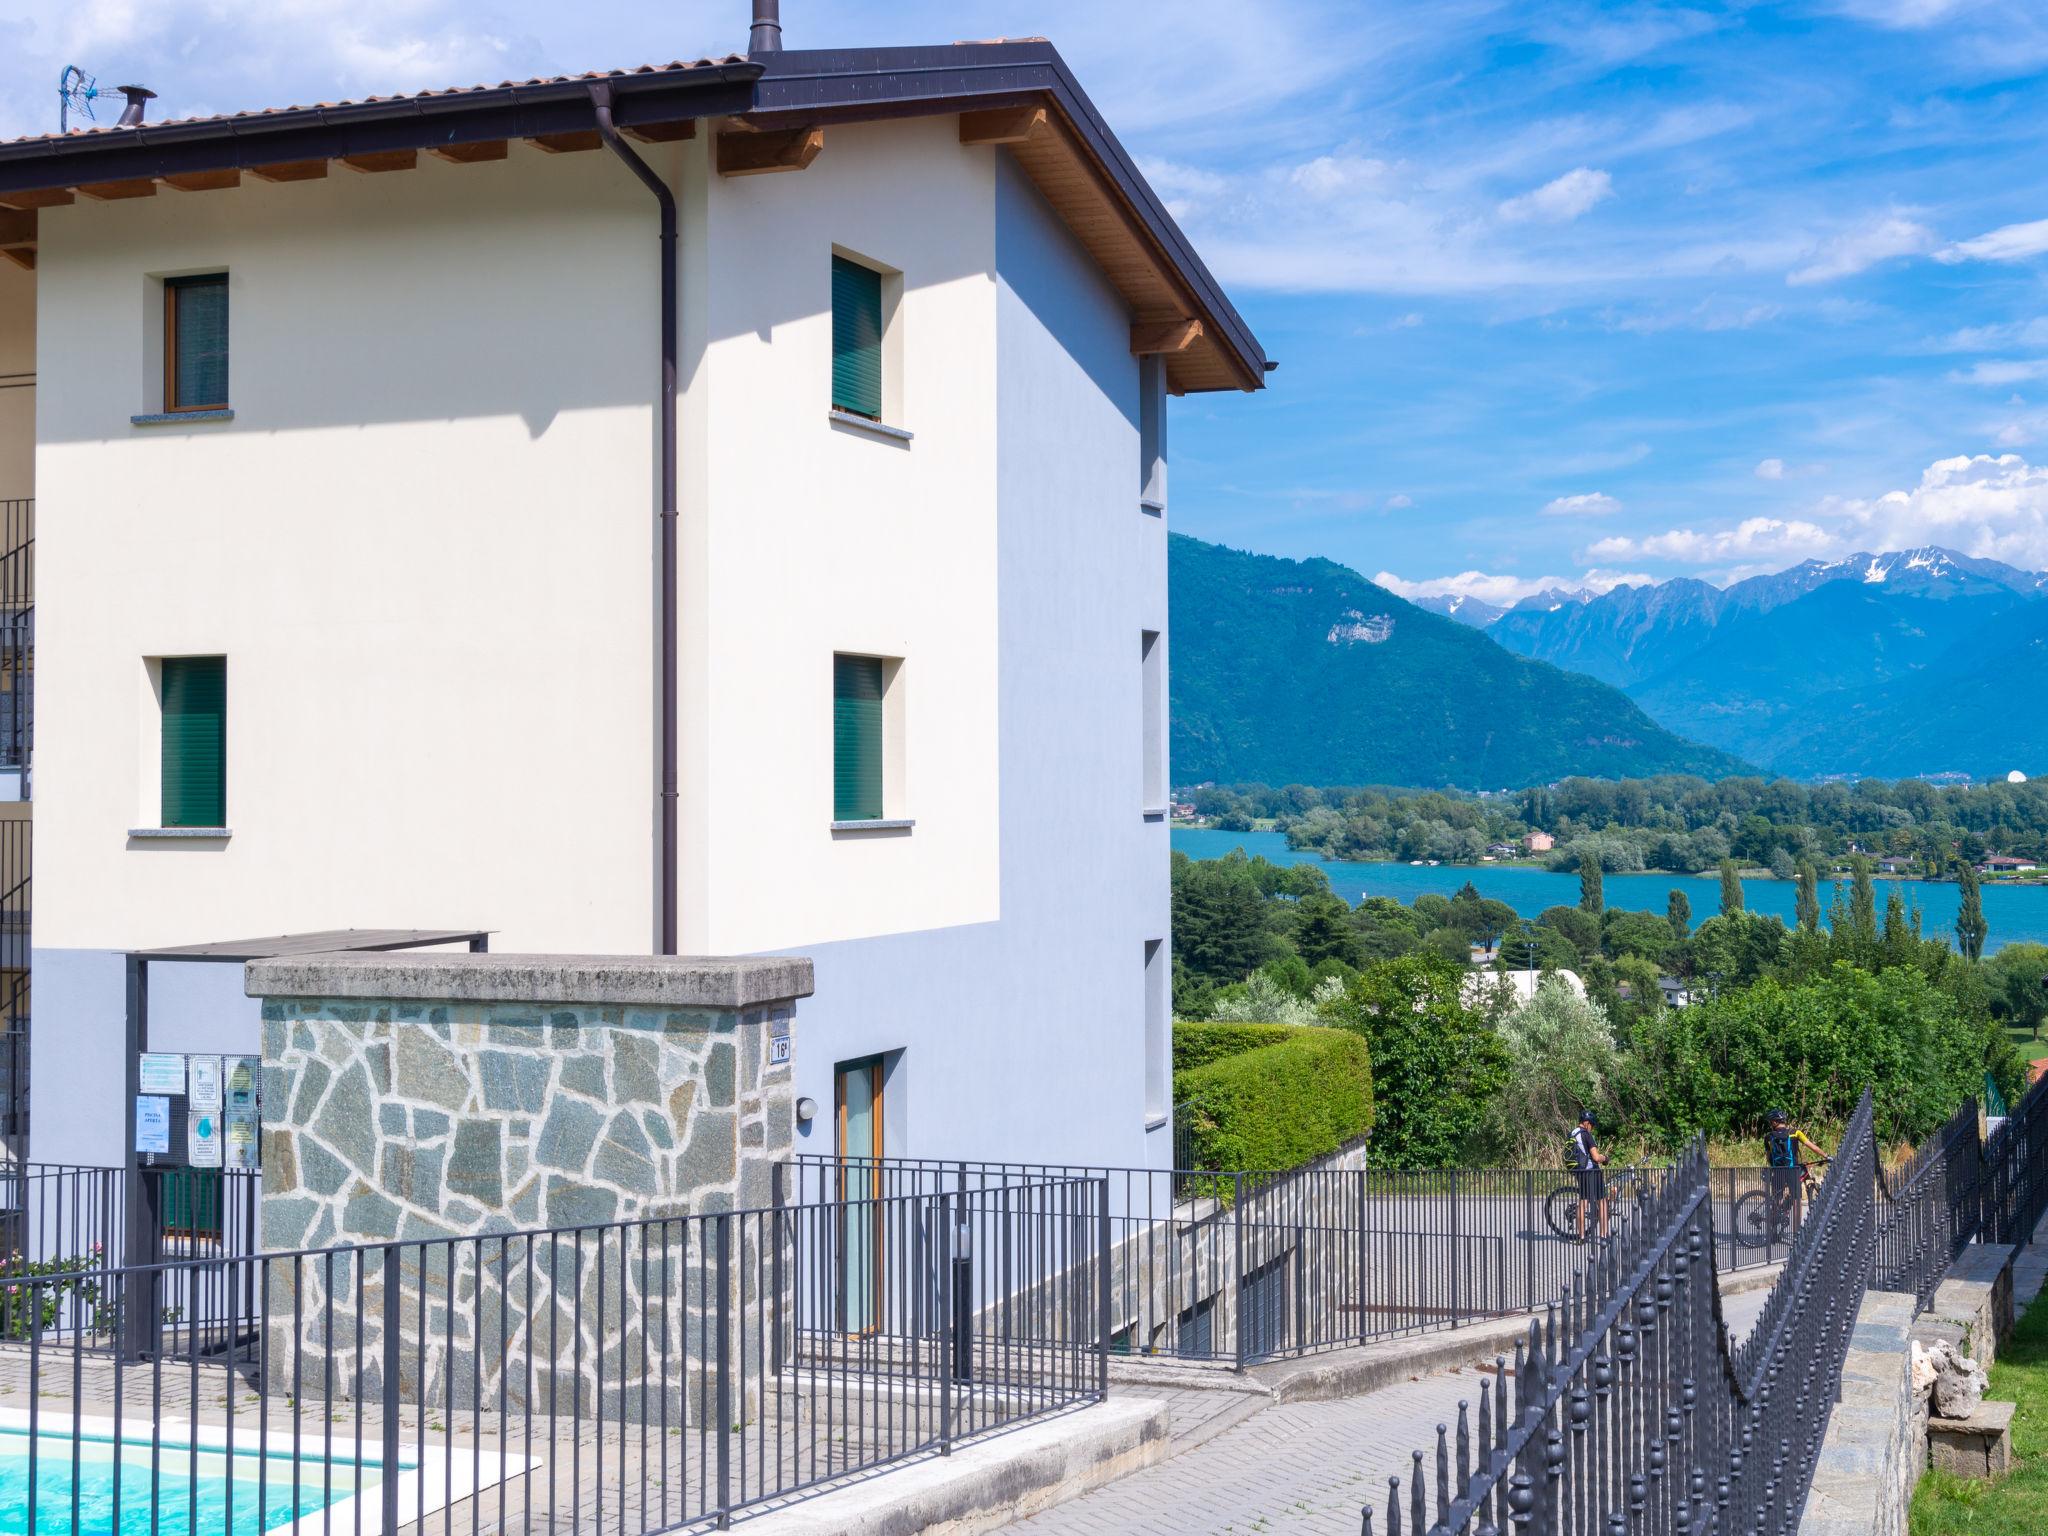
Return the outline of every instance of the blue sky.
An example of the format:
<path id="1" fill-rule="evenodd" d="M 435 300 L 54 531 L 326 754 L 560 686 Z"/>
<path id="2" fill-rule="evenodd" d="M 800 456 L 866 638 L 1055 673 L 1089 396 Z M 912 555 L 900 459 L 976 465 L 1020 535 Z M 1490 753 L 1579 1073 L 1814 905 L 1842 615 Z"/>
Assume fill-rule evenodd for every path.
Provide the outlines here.
<path id="1" fill-rule="evenodd" d="M 1050 35 L 1282 364 L 1264 395 L 1190 397 L 1173 416 L 1174 521 L 1183 531 L 1277 554 L 1330 556 L 1418 591 L 1453 589 L 1510 598 L 1553 581 L 1698 574 L 1719 580 L 1813 556 L 1931 541 L 2048 569 L 2048 5 L 2041 0 L 1830 0 L 1686 6 L 1432 0 L 1425 3 L 854 3 L 783 0 L 792 47 Z M 0 135 L 54 127 L 54 75 L 73 60 L 109 81 L 142 78 L 177 115 L 657 60 L 743 47 L 747 1 L 572 7 L 550 0 L 268 0 L 17 0 L 0 15 Z"/>

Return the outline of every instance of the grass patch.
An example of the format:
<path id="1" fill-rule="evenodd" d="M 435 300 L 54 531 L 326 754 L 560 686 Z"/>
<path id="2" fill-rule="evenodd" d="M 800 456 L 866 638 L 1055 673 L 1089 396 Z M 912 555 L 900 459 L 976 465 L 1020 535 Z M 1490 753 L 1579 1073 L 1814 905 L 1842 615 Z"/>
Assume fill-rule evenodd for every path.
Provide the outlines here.
<path id="1" fill-rule="evenodd" d="M 2013 1471 L 1997 1482 L 1965 1480 L 1941 1471 L 1929 1471 L 1918 1484 L 1911 1507 L 1910 1536 L 2038 1536 L 2048 1528 L 2048 1304 L 2036 1302 L 2020 1320 L 2003 1356 L 1991 1368 L 1989 1398 L 2018 1403 L 2012 1426 Z"/>

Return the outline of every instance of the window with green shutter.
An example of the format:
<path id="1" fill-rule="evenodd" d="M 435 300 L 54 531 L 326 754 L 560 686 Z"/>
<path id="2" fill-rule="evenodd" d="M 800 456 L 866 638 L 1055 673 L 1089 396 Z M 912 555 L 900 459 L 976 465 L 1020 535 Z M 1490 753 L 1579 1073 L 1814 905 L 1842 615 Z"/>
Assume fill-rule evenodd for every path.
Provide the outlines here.
<path id="1" fill-rule="evenodd" d="M 166 279 L 165 286 L 165 410 L 169 412 L 220 409 L 228 405 L 228 290 L 226 273 Z"/>
<path id="2" fill-rule="evenodd" d="M 843 257 L 832 257 L 833 343 L 833 408 L 879 420 L 882 413 L 882 274 Z"/>
<path id="3" fill-rule="evenodd" d="M 225 751 L 225 659 L 217 657 L 166 657 L 161 664 L 161 806 L 163 827 L 225 827 L 224 785 Z"/>
<path id="4" fill-rule="evenodd" d="M 834 655 L 834 821 L 880 820 L 883 816 L 883 662 L 878 658 Z"/>

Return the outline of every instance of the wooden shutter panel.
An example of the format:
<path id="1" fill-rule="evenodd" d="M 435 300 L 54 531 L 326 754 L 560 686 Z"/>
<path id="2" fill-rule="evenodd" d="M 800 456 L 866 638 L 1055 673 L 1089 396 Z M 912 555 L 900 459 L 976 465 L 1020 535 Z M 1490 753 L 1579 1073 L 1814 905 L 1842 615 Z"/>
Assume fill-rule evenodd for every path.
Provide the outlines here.
<path id="1" fill-rule="evenodd" d="M 221 657 L 166 658 L 162 663 L 162 722 L 161 777 L 162 825 L 166 827 L 220 827 L 225 825 L 224 791 L 225 741 L 225 660 Z"/>
<path id="2" fill-rule="evenodd" d="M 173 352 L 170 397 L 166 409 L 195 409 L 225 406 L 228 402 L 228 291 L 225 273 L 199 277 L 167 280 L 167 300 L 173 307 L 171 330 Z"/>
<path id="3" fill-rule="evenodd" d="M 834 821 L 878 820 L 882 818 L 882 662 L 877 658 L 834 656 Z"/>
<path id="4" fill-rule="evenodd" d="M 881 415 L 881 359 L 882 315 L 881 274 L 836 255 L 832 261 L 833 329 L 833 404 L 836 408 L 879 420 Z"/>

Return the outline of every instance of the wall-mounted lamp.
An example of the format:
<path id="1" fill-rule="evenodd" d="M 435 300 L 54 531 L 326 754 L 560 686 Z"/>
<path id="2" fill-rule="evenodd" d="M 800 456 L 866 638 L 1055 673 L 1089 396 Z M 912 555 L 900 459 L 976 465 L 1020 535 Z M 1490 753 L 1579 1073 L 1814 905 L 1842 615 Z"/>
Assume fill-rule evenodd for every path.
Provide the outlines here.
<path id="1" fill-rule="evenodd" d="M 807 1096 L 797 1098 L 795 1105 L 795 1118 L 801 1124 L 809 1124 L 816 1117 L 817 1107 L 815 1100 Z"/>

